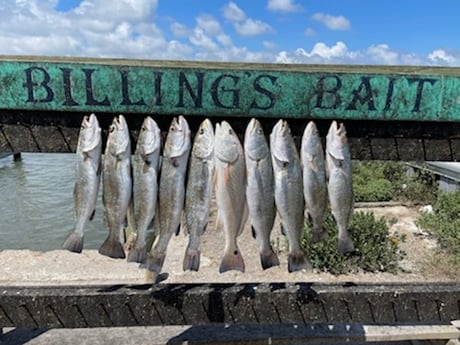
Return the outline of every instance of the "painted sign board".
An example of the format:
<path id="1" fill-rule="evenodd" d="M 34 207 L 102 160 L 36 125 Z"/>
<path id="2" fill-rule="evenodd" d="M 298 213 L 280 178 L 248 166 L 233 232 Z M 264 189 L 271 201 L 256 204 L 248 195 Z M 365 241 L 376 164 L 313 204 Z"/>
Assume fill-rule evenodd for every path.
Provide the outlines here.
<path id="1" fill-rule="evenodd" d="M 0 109 L 25 110 L 159 114 L 179 114 L 213 116 L 230 116 L 321 119 L 396 120 L 421 121 L 460 121 L 460 68 L 365 66 L 253 64 L 167 61 L 34 57 L 0 57 Z"/>

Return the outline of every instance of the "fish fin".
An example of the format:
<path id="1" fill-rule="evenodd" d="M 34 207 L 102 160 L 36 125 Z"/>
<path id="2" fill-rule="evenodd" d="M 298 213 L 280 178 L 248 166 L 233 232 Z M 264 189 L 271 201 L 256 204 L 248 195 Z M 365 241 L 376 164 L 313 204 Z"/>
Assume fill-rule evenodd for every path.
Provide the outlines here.
<path id="1" fill-rule="evenodd" d="M 245 203 L 243 211 L 243 215 L 242 216 L 240 225 L 238 231 L 238 236 L 243 232 L 245 225 L 247 221 L 249 215 L 249 211 L 246 200 L 243 202 Z"/>
<path id="2" fill-rule="evenodd" d="M 147 255 L 146 248 L 147 247 L 143 246 L 138 248 L 135 247 L 130 250 L 127 257 L 127 262 L 136 262 L 141 264 L 145 264 L 147 260 Z"/>
<path id="3" fill-rule="evenodd" d="M 309 159 L 311 169 L 315 172 L 318 172 L 319 168 L 318 170 L 317 156 L 315 155 L 308 154 L 307 157 L 308 161 Z"/>
<path id="4" fill-rule="evenodd" d="M 73 232 L 68 235 L 62 246 L 63 249 L 66 249 L 72 252 L 79 253 L 81 253 L 83 248 L 84 239 L 84 235 L 74 232 Z"/>
<path id="5" fill-rule="evenodd" d="M 149 170 L 151 166 L 150 161 L 146 160 L 144 160 L 144 162 L 142 172 L 144 174 L 148 173 Z"/>
<path id="6" fill-rule="evenodd" d="M 256 232 L 253 225 L 251 225 L 251 233 L 253 238 L 256 239 L 257 238 L 256 233 Z"/>
<path id="7" fill-rule="evenodd" d="M 166 253 L 160 253 L 153 251 L 152 251 L 148 257 L 146 267 L 149 271 L 157 273 L 161 273 L 160 272 L 165 261 Z"/>
<path id="8" fill-rule="evenodd" d="M 94 219 L 95 213 L 96 210 L 94 209 L 91 214 L 89 218 L 90 222 L 91 221 Z"/>
<path id="9" fill-rule="evenodd" d="M 286 232 L 282 223 L 281 221 L 280 224 L 280 231 L 283 236 L 286 236 Z"/>
<path id="10" fill-rule="evenodd" d="M 288 254 L 288 272 L 301 271 L 299 270 L 307 269 L 311 269 L 311 266 L 307 260 L 304 253 L 301 251 L 297 252 L 291 253 Z"/>
<path id="11" fill-rule="evenodd" d="M 271 247 L 270 250 L 263 252 L 260 253 L 260 257 L 262 268 L 265 270 L 269 268 L 274 266 L 278 266 L 280 264 L 279 261 L 278 257 Z"/>
<path id="12" fill-rule="evenodd" d="M 230 174 L 230 166 L 231 168 L 230 164 L 225 164 L 224 171 L 224 176 L 223 174 L 224 180 L 225 185 L 228 185 L 229 182 L 231 177 Z"/>
<path id="13" fill-rule="evenodd" d="M 108 237 L 99 248 L 98 252 L 102 255 L 117 259 L 123 259 L 126 257 L 122 243 L 116 239 L 112 239 L 111 237 Z"/>
<path id="14" fill-rule="evenodd" d="M 184 257 L 183 266 L 183 270 L 185 271 L 189 270 L 193 271 L 197 271 L 199 270 L 200 262 L 200 250 L 195 250 L 188 248 L 187 249 Z"/>
<path id="15" fill-rule="evenodd" d="M 332 147 L 332 148 L 327 149 L 327 151 L 330 155 L 330 156 L 336 160 L 341 161 L 342 161 L 345 159 L 343 149 L 339 148 Z"/>
<path id="16" fill-rule="evenodd" d="M 231 270 L 236 270 L 244 273 L 245 269 L 245 266 L 243 258 L 238 248 L 234 249 L 236 250 L 226 252 L 223 257 L 219 268 L 219 273 L 222 273 Z"/>

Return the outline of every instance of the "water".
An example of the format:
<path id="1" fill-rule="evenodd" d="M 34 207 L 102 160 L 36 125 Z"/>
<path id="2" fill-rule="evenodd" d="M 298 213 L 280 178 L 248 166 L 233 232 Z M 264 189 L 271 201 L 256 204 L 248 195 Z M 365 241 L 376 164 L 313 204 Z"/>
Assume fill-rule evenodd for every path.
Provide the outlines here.
<path id="1" fill-rule="evenodd" d="M 73 206 L 73 187 L 75 179 L 75 154 L 60 154 L 22 153 L 21 160 L 15 162 L 11 156 L 0 160 L 0 249 L 27 249 L 45 251 L 61 248 L 62 243 L 73 228 L 74 221 Z M 108 233 L 103 223 L 103 209 L 100 188 L 95 217 L 86 227 L 84 249 L 98 249 Z"/>

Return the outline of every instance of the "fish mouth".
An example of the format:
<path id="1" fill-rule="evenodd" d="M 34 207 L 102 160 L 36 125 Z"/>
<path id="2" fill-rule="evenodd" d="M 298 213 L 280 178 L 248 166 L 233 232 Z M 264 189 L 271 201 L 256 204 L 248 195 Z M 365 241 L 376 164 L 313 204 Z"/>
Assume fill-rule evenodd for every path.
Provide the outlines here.
<path id="1" fill-rule="evenodd" d="M 317 134 L 318 132 L 318 130 L 314 122 L 312 121 L 310 121 L 307 125 L 305 131 L 306 134 Z"/>

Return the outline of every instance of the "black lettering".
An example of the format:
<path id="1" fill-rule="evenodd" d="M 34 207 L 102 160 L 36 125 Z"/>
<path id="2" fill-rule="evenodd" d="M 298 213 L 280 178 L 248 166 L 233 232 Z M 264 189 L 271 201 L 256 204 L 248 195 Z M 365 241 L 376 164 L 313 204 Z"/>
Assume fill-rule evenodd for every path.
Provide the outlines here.
<path id="1" fill-rule="evenodd" d="M 414 106 L 412 110 L 412 111 L 417 112 L 420 110 L 420 106 L 422 98 L 423 90 L 425 82 L 429 82 L 432 86 L 437 80 L 436 79 L 424 78 L 408 78 L 408 81 L 409 85 L 413 84 L 414 82 L 418 83 L 417 86 L 416 97 Z"/>
<path id="2" fill-rule="evenodd" d="M 255 79 L 253 84 L 254 90 L 262 94 L 267 98 L 268 98 L 269 103 L 266 105 L 260 105 L 255 98 L 251 104 L 250 108 L 257 109 L 266 110 L 271 108 L 275 105 L 276 101 L 276 97 L 275 93 L 266 88 L 262 85 L 261 84 L 261 79 L 264 78 L 268 78 L 272 85 L 275 85 L 275 83 L 278 78 L 274 76 L 266 74 L 261 74 L 263 75 L 260 75 L 256 78 Z"/>
<path id="3" fill-rule="evenodd" d="M 93 69 L 82 69 L 85 75 L 86 97 L 86 105 L 106 106 L 110 106 L 110 103 L 107 96 L 101 101 L 96 100 L 94 97 L 93 91 L 92 74 L 97 70 Z"/>
<path id="4" fill-rule="evenodd" d="M 196 92 L 195 94 L 190 83 L 186 77 L 184 72 L 179 72 L 179 102 L 177 103 L 177 107 L 185 107 L 184 102 L 184 85 L 187 90 L 194 103 L 195 108 L 202 108 L 202 101 L 203 81 L 204 73 L 200 72 L 195 73 L 197 81 Z"/>
<path id="5" fill-rule="evenodd" d="M 50 83 L 50 76 L 47 71 L 43 68 L 39 67 L 31 67 L 24 70 L 26 75 L 26 82 L 22 85 L 27 89 L 28 93 L 28 97 L 27 102 L 34 102 L 45 103 L 53 101 L 54 97 L 54 92 L 48 84 Z M 37 86 L 44 89 L 46 93 L 45 97 L 40 99 L 36 99 L 34 91 Z M 34 81 L 33 76 L 37 74 L 33 71 L 41 72 L 42 76 L 42 80 L 40 82 Z"/>
<path id="6" fill-rule="evenodd" d="M 384 111 L 388 111 L 390 109 L 392 102 L 392 98 L 394 90 L 394 86 L 395 78 L 389 78 L 389 82 L 388 86 L 386 99 L 385 104 Z"/>
<path id="7" fill-rule="evenodd" d="M 62 72 L 63 78 L 63 83 L 65 100 L 63 104 L 65 106 L 77 106 L 80 104 L 74 100 L 72 96 L 72 86 L 71 79 L 70 77 L 73 70 L 69 68 L 60 68 Z"/>
<path id="8" fill-rule="evenodd" d="M 122 97 L 123 101 L 122 99 L 121 105 L 146 105 L 146 104 L 142 96 L 140 100 L 134 102 L 130 100 L 129 93 L 128 71 L 122 70 L 120 71 L 121 77 Z"/>
<path id="9" fill-rule="evenodd" d="M 161 106 L 162 104 L 162 97 L 161 88 L 162 76 L 163 72 L 155 72 L 155 87 L 154 104 L 157 106 Z"/>
<path id="10" fill-rule="evenodd" d="M 239 77 L 232 75 L 227 74 L 223 74 L 217 78 L 212 84 L 211 89 L 211 95 L 215 105 L 219 106 L 218 107 L 230 109 L 239 107 L 239 96 L 240 90 L 236 88 L 225 88 L 224 86 L 220 86 L 221 81 L 225 78 L 229 78 L 233 80 L 233 84 L 235 87 L 239 80 Z M 223 94 L 224 93 L 231 93 L 231 103 L 227 105 L 223 104 L 219 96 L 221 90 Z"/>
<path id="11" fill-rule="evenodd" d="M 340 106 L 341 102 L 341 98 L 338 92 L 342 86 L 342 80 L 337 76 L 325 76 L 318 79 L 317 89 L 316 93 L 317 93 L 316 105 L 315 106 L 316 108 L 327 109 L 335 109 Z M 325 89 L 326 82 L 329 78 L 335 80 L 335 85 L 330 89 Z M 327 98 L 331 100 L 331 102 L 327 102 L 327 104 L 323 104 L 325 94 L 331 96 Z"/>
<path id="12" fill-rule="evenodd" d="M 373 99 L 373 94 L 372 89 L 370 83 L 370 77 L 361 77 L 361 82 L 357 89 L 352 91 L 353 96 L 354 95 L 352 100 L 346 109 L 349 110 L 356 110 L 356 104 L 358 100 L 363 106 L 366 102 L 368 105 L 368 110 L 376 110 L 375 105 Z M 361 95 L 364 89 L 365 94 Z"/>

